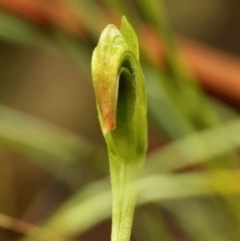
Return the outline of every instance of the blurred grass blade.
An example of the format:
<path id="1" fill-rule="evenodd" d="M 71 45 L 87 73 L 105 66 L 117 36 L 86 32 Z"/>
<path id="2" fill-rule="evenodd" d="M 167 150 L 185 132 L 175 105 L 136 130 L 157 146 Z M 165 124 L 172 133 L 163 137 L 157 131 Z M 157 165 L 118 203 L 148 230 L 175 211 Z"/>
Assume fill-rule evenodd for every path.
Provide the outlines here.
<path id="1" fill-rule="evenodd" d="M 150 114 L 158 125 L 163 131 L 166 135 L 172 139 L 176 139 L 184 136 L 193 132 L 194 128 L 191 122 L 184 116 L 182 114 L 178 107 L 175 104 L 164 85 L 163 86 L 163 81 L 167 78 L 164 74 L 150 66 L 144 63 L 143 68 L 146 79 L 146 86 L 148 102 L 148 108 Z M 172 81 L 171 79 L 167 79 L 167 81 Z"/>
<path id="2" fill-rule="evenodd" d="M 102 30 L 108 23 L 108 21 L 106 15 L 102 9 L 97 1 L 89 1 L 69 0 L 61 0 L 67 5 L 74 11 L 79 18 L 79 21 L 81 21 L 86 29 L 93 39 L 97 41 L 98 37 Z"/>
<path id="3" fill-rule="evenodd" d="M 44 230 L 48 230 L 52 233 L 49 237 L 49 233 L 44 233 L 40 230 L 37 232 L 31 234 L 31 237 L 26 237 L 20 240 L 23 241 L 36 241 L 34 240 L 42 241 L 51 240 L 66 239 L 83 233 L 90 228 L 111 216 L 111 193 L 110 182 L 108 178 L 96 181 L 85 186 L 85 187 L 75 194 L 59 208 L 57 210 L 42 226 Z"/>
<path id="4" fill-rule="evenodd" d="M 51 171 L 56 171 L 56 167 L 60 167 L 71 162 L 85 160 L 89 160 L 89 164 L 95 160 L 102 159 L 105 155 L 101 148 L 84 138 L 76 135 L 62 128 L 46 122 L 44 121 L 12 109 L 6 106 L 0 105 L 0 144 L 16 152 L 35 157 L 34 160 L 38 162 L 38 164 Z M 37 159 L 41 157 L 41 160 Z"/>
<path id="5" fill-rule="evenodd" d="M 216 194 L 220 194 L 234 196 L 240 194 L 240 186 L 235 183 L 239 183 L 239 171 L 232 171 L 221 170 L 213 172 L 201 173 L 163 175 L 150 175 L 145 177 L 140 180 L 138 205 L 142 205 L 153 202 L 161 203 L 167 200 L 171 200 L 211 196 Z M 56 211 L 43 226 L 44 229 L 51 231 L 54 237 L 61 237 L 67 238 L 82 234 L 85 231 L 100 222 L 110 217 L 111 213 L 111 193 L 109 185 L 109 179 L 102 179 L 104 180 L 94 182 L 85 187 L 84 189 L 75 194 Z M 43 241 L 47 240 L 45 233 L 35 232 L 31 238 L 22 239 L 22 241 L 32 241 L 34 240 Z"/>
<path id="6" fill-rule="evenodd" d="M 239 231 L 236 225 L 236 220 L 227 212 L 226 208 L 222 202 L 219 199 L 216 204 L 216 198 L 213 202 L 210 197 L 209 199 L 205 198 L 198 199 L 194 198 L 195 199 L 191 199 L 175 200 L 161 203 L 161 207 L 168 211 L 175 220 L 179 226 L 189 238 L 190 240 L 197 241 L 207 240 L 216 241 L 234 240 L 238 240 L 239 236 Z"/>
<path id="7" fill-rule="evenodd" d="M 155 241 L 159 241 L 159 237 L 161 240 L 168 241 L 174 241 L 173 236 L 169 230 L 167 230 L 167 225 L 165 224 L 163 219 L 161 215 L 162 214 L 160 208 L 155 204 L 148 204 L 143 207 L 138 209 L 136 213 L 136 216 L 134 220 L 133 231 L 133 235 L 134 239 L 136 237 L 138 241 L 144 241 L 148 240 Z"/>
<path id="8" fill-rule="evenodd" d="M 147 173 L 162 172 L 169 172 L 189 166 L 201 164 L 208 162 L 220 157 L 225 156 L 233 152 L 238 150 L 240 145 L 240 138 L 238 134 L 240 131 L 240 120 L 236 119 L 228 122 L 225 124 L 219 125 L 201 132 L 198 132 L 194 134 L 169 144 L 167 146 L 153 152 L 148 156 L 148 164 L 146 169 L 145 169 Z M 232 164 L 237 165 L 234 161 Z M 218 165 L 219 167 L 220 163 L 219 161 Z"/>
<path id="9" fill-rule="evenodd" d="M 171 101 L 171 106 L 175 106 L 175 112 L 177 109 L 181 117 L 177 119 L 171 118 L 171 121 L 174 123 L 179 121 L 180 125 L 184 124 L 179 130 L 175 129 L 175 133 L 183 132 L 183 136 L 188 134 L 193 131 L 207 128 L 219 123 L 219 118 L 208 99 L 196 82 L 194 78 L 184 65 L 176 43 L 172 29 L 165 12 L 164 0 L 157 1 L 151 0 L 148 3 L 142 0 L 138 0 L 136 5 L 141 9 L 141 13 L 145 16 L 147 22 L 151 25 L 158 31 L 159 35 L 155 36 L 160 40 L 162 39 L 164 44 L 164 49 L 166 54 L 167 68 L 161 71 L 164 75 L 162 73 L 162 78 L 156 75 L 157 71 L 152 68 L 149 72 L 156 71 L 155 76 L 152 81 L 159 82 L 161 81 L 161 86 L 166 92 L 168 97 Z M 157 111 L 155 107 L 154 111 Z"/>
<path id="10" fill-rule="evenodd" d="M 52 51 L 55 48 L 51 39 L 47 33 L 39 28 L 35 25 L 31 23 L 16 17 L 9 14 L 4 13 L 0 11 L 0 37 L 4 40 L 13 44 L 19 44 L 27 46 L 45 48 Z"/>
<path id="11" fill-rule="evenodd" d="M 158 31 L 161 35 L 164 41 L 168 56 L 173 56 L 173 54 L 176 50 L 174 35 L 172 31 L 171 25 L 166 14 L 164 2 L 164 0 L 154 1 L 156 0 L 147 0 L 149 1 L 141 0 L 137 0 L 136 3 L 142 13 L 147 21 L 148 22 L 156 28 L 158 29 Z"/>

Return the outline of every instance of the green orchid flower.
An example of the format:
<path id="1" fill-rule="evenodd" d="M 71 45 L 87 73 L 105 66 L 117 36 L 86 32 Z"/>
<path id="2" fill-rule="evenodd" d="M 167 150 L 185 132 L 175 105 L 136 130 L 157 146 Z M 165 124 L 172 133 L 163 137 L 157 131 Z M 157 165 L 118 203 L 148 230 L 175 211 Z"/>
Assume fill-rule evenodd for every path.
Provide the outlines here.
<path id="1" fill-rule="evenodd" d="M 92 60 L 92 72 L 93 82 L 97 105 L 99 119 L 103 134 L 107 144 L 110 166 L 113 205 L 112 216 L 112 241 L 128 241 L 130 238 L 133 215 L 137 196 L 137 186 L 136 182 L 143 169 L 146 155 L 147 145 L 147 111 L 144 78 L 139 61 L 139 54 L 138 41 L 135 33 L 125 17 L 123 17 L 120 32 L 115 25 L 109 25 L 103 30 L 98 44 L 93 53 Z"/>

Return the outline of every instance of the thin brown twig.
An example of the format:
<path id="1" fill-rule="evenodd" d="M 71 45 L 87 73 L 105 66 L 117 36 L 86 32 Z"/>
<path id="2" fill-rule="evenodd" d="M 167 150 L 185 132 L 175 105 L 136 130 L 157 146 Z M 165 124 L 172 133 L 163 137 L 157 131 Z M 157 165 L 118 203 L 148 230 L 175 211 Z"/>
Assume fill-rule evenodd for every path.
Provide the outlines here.
<path id="1" fill-rule="evenodd" d="M 78 239 L 79 240 L 74 239 L 70 239 L 62 238 L 53 233 L 48 230 L 39 227 L 24 221 L 14 218 L 2 213 L 0 213 L 0 227 L 4 228 L 5 229 L 11 230 L 24 235 L 32 237 L 35 234 L 43 234 L 47 237 L 55 237 L 51 240 L 56 241 L 81 241 Z"/>

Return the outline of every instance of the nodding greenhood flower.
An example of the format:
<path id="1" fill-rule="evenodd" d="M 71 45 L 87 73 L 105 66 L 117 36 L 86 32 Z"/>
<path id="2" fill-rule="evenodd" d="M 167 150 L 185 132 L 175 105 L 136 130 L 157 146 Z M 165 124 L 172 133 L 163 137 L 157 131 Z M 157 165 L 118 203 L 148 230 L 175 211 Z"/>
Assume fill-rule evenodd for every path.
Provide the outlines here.
<path id="1" fill-rule="evenodd" d="M 99 119 L 103 134 L 107 144 L 109 157 L 112 188 L 113 205 L 112 222 L 112 241 L 128 241 L 130 237 L 133 216 L 137 194 L 137 190 L 136 181 L 142 170 L 145 160 L 147 145 L 147 113 L 144 77 L 140 66 L 139 59 L 138 41 L 135 33 L 125 17 L 123 17 L 120 31 L 113 25 L 109 25 L 103 30 L 98 44 L 93 53 L 92 60 L 92 73 L 94 89 L 96 97 Z"/>

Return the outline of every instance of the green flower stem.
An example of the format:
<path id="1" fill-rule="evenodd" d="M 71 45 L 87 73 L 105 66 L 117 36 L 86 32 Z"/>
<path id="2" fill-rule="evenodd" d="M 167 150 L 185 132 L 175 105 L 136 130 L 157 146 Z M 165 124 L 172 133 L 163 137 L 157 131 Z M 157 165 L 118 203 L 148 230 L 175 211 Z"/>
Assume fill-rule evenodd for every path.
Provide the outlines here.
<path id="1" fill-rule="evenodd" d="M 92 70 L 93 82 L 97 103 L 98 114 L 103 134 L 107 144 L 110 164 L 110 169 L 112 189 L 113 206 L 112 221 L 112 241 L 128 241 L 130 237 L 133 216 L 137 194 L 136 180 L 141 173 L 145 161 L 147 145 L 147 114 L 144 77 L 140 66 L 139 59 L 138 41 L 135 33 L 125 17 L 123 17 L 120 31 L 113 25 L 108 25 L 102 33 L 98 45 L 93 53 L 92 60 Z"/>

